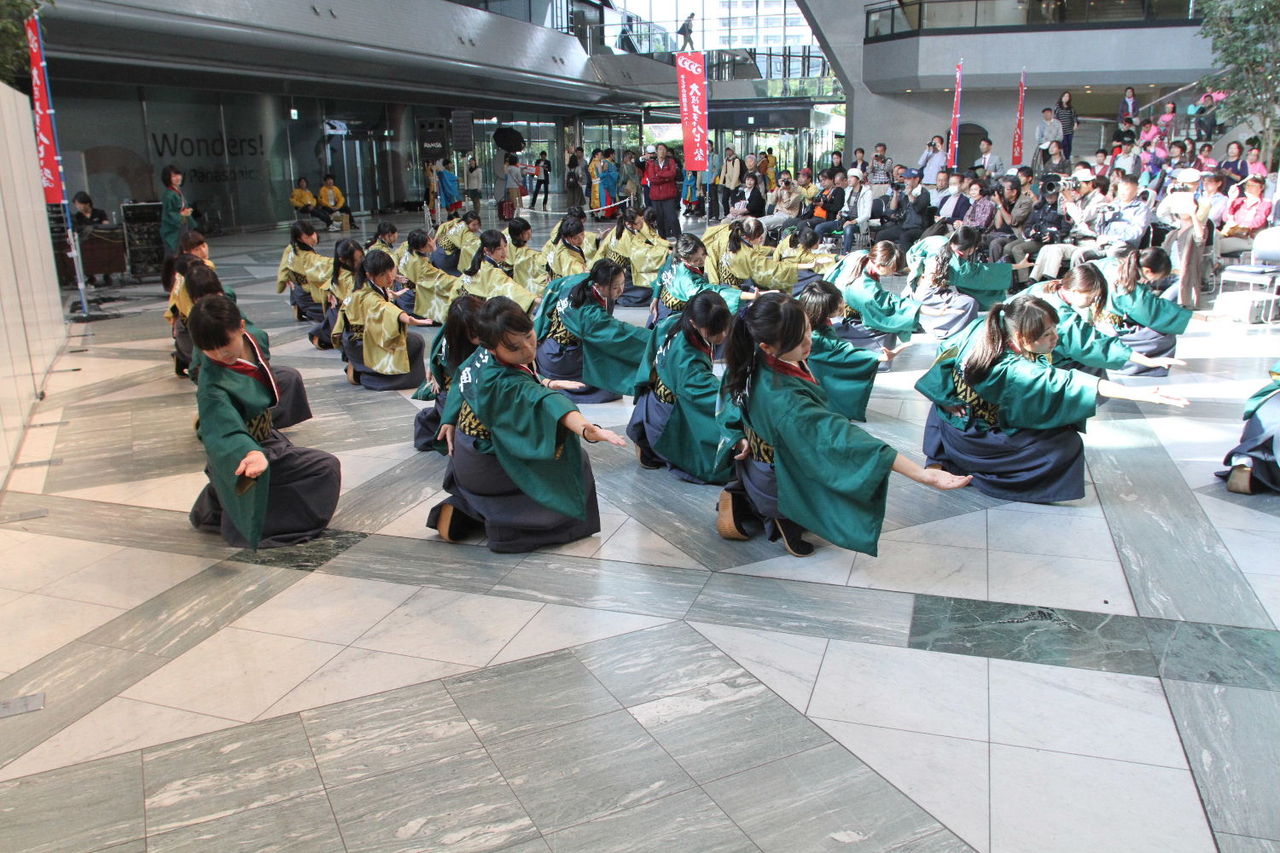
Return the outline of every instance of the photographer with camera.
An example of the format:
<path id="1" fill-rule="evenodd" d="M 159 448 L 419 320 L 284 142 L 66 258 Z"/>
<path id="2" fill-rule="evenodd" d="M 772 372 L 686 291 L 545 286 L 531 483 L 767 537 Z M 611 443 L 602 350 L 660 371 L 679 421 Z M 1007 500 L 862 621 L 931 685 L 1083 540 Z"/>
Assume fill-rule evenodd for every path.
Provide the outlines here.
<path id="1" fill-rule="evenodd" d="M 1058 278 L 1063 264 L 1074 253 L 1077 244 L 1092 244 L 1096 241 L 1104 207 L 1109 211 L 1111 200 L 1106 194 L 1111 184 L 1106 178 L 1096 178 L 1088 168 L 1080 168 L 1070 177 L 1058 179 L 1061 187 L 1061 210 L 1073 223 L 1071 230 L 1061 241 L 1044 245 L 1038 255 L 1030 277 L 1035 280 Z M 1056 176 L 1042 177 L 1042 185 L 1054 180 Z"/>
<path id="2" fill-rule="evenodd" d="M 925 185 L 934 185 L 937 179 L 938 172 L 945 167 L 947 162 L 946 141 L 942 136 L 935 135 L 929 141 L 919 159 L 917 165 L 921 173 L 921 179 Z"/>
<path id="3" fill-rule="evenodd" d="M 1030 265 L 1045 245 L 1060 243 L 1066 233 L 1070 231 L 1072 223 L 1060 209 L 1060 184 L 1055 180 L 1043 182 L 1041 190 L 1041 198 L 1034 205 L 1023 229 L 1024 238 L 1004 244 L 999 257 L 992 254 L 993 259 L 1012 263 L 1015 271 L 1016 289 L 1023 289 L 1028 283 Z"/>
<path id="4" fill-rule="evenodd" d="M 844 253 L 851 252 L 856 235 L 867 233 L 871 212 L 872 199 L 870 190 L 863 186 L 861 172 L 849 172 L 846 177 L 845 201 L 834 221 L 819 225 L 815 230 L 820 237 L 825 239 L 837 230 L 842 230 L 843 234 L 842 240 Z"/>
<path id="5" fill-rule="evenodd" d="M 1151 225 L 1151 210 L 1147 203 L 1138 197 L 1139 185 L 1136 177 L 1124 176 L 1116 181 L 1114 203 L 1100 205 L 1095 216 L 1096 239 L 1079 242 L 1071 257 L 1072 266 L 1120 252 L 1126 249 L 1135 250 Z"/>
<path id="6" fill-rule="evenodd" d="M 903 181 L 890 184 L 890 197 L 881 217 L 888 224 L 879 231 L 879 240 L 893 240 L 904 253 L 923 233 L 928 224 L 927 219 L 931 199 L 921 185 L 921 174 L 919 170 L 908 169 L 903 172 Z"/>
<path id="7" fill-rule="evenodd" d="M 1036 199 L 1029 189 L 1024 189 L 1019 178 L 1012 176 L 1006 176 L 999 179 L 999 191 L 996 196 L 997 208 L 992 230 L 986 236 L 987 256 L 993 260 L 1000 260 L 1005 244 L 1023 239 L 1024 235 L 1023 229 L 1029 218 L 1036 203 Z"/>
<path id="8" fill-rule="evenodd" d="M 768 194 L 767 203 L 772 206 L 774 212 L 760 219 L 767 231 L 782 227 L 790 220 L 799 216 L 805 201 L 803 191 L 798 187 L 788 171 L 782 170 L 779 174 L 778 187 Z"/>

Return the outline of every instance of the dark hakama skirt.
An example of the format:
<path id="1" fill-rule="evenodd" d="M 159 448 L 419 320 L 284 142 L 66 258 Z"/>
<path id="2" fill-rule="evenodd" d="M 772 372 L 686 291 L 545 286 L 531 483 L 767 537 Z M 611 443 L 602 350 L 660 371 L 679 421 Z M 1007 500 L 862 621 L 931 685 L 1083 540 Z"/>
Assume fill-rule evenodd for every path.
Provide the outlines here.
<path id="1" fill-rule="evenodd" d="M 272 365 L 270 369 L 276 382 L 279 398 L 277 405 L 271 409 L 272 425 L 280 430 L 311 419 L 313 415 L 309 403 L 303 378 L 296 368 Z"/>
<path id="2" fill-rule="evenodd" d="M 985 431 L 972 427 L 962 431 L 940 418 L 933 406 L 926 421 L 923 448 L 929 465 L 940 464 L 944 470 L 959 475 L 973 475 L 973 486 L 983 493 L 1002 500 L 1036 503 L 1051 503 L 1082 499 L 1084 495 L 1084 466 L 1083 443 L 1075 426 L 1043 430 L 1024 429 L 1010 435 L 997 430 Z"/>
<path id="3" fill-rule="evenodd" d="M 309 541 L 325 530 L 337 507 L 341 483 L 341 466 L 336 456 L 320 450 L 295 446 L 277 429 L 261 445 L 269 463 L 270 475 L 268 506 L 259 548 L 281 547 Z M 223 512 L 216 490 L 209 483 L 198 497 L 189 515 L 192 526 L 203 531 L 220 533 L 230 546 L 245 548 L 251 546 L 233 524 L 229 515 Z"/>
<path id="4" fill-rule="evenodd" d="M 1152 358 L 1176 356 L 1177 336 L 1163 333 L 1144 327 L 1138 327 L 1134 330 L 1119 336 L 1121 341 L 1135 351 Z M 1130 361 L 1118 373 L 1130 376 L 1161 377 L 1168 375 L 1169 371 L 1167 367 L 1152 368 L 1143 366 Z"/>
<path id="5" fill-rule="evenodd" d="M 495 455 L 476 451 L 474 437 L 456 431 L 453 450 L 443 487 L 451 495 L 444 502 L 483 525 L 489 550 L 499 553 L 522 553 L 542 547 L 568 543 L 600 532 L 600 521 L 596 488 L 587 455 L 582 454 L 582 473 L 587 493 L 586 502 L 587 516 L 585 520 L 570 517 L 545 507 L 523 493 L 502 467 Z M 438 521 L 439 505 L 431 511 L 428 526 L 434 527 Z"/>
<path id="6" fill-rule="evenodd" d="M 415 416 L 413 442 L 416 449 L 420 451 L 427 451 L 432 450 L 442 422 L 442 414 L 447 402 L 447 390 L 442 390 L 437 396 L 433 405 L 419 410 Z"/>
<path id="7" fill-rule="evenodd" d="M 875 353 L 883 352 L 897 344 L 897 335 L 893 333 L 887 333 L 872 329 L 857 321 L 848 319 L 832 323 L 832 331 L 838 337 L 862 349 Z M 888 372 L 892 367 L 892 361 L 879 363 L 877 372 Z"/>
<path id="8" fill-rule="evenodd" d="M 304 321 L 308 321 L 314 324 L 318 324 L 324 322 L 324 306 L 314 300 L 308 291 L 303 286 L 295 286 L 289 289 L 290 299 L 290 304 L 297 308 L 303 315 Z"/>
<path id="9" fill-rule="evenodd" d="M 565 345 L 548 336 L 539 343 L 537 351 L 537 368 L 540 375 L 551 380 L 582 381 L 583 352 L 580 345 Z M 562 390 L 559 391 L 577 404 L 611 402 L 621 399 L 621 395 L 608 390 L 588 386 L 579 390 Z"/>
<path id="10" fill-rule="evenodd" d="M 674 405 L 661 400 L 651 391 L 646 391 L 636 398 L 632 415 L 626 429 L 626 433 L 640 450 L 642 461 L 647 465 L 668 467 L 674 476 L 685 482 L 703 485 L 707 482 L 682 469 L 678 460 L 671 460 L 654 449 L 653 445 L 659 441 L 669 421 Z"/>
<path id="11" fill-rule="evenodd" d="M 647 328 L 651 329 L 655 328 L 658 323 L 677 312 L 659 299 L 653 318 L 646 324 Z"/>
<path id="12" fill-rule="evenodd" d="M 410 369 L 408 373 L 384 375 L 376 372 L 366 366 L 363 359 L 363 343 L 356 341 L 352 333 L 344 332 L 342 340 L 342 349 L 345 359 L 352 365 L 361 386 L 369 390 L 378 391 L 416 389 L 425 381 L 425 369 L 424 354 L 426 347 L 422 337 L 410 331 L 406 331 Z"/>
<path id="13" fill-rule="evenodd" d="M 779 534 L 775 521 L 780 515 L 778 503 L 776 471 L 773 465 L 748 458 L 734 461 L 735 477 L 726 485 L 725 490 L 745 498 L 754 518 L 737 519 L 740 525 L 744 525 L 746 532 L 752 533 L 752 527 L 762 527 L 770 540 L 776 540 Z"/>
<path id="14" fill-rule="evenodd" d="M 631 270 L 627 268 L 626 273 L 626 280 L 623 292 L 614 303 L 620 307 L 648 307 L 652 300 L 653 292 L 651 287 L 640 286 L 634 283 Z"/>
<path id="15" fill-rule="evenodd" d="M 416 306 L 416 292 L 413 287 L 409 287 L 401 294 L 394 299 L 395 304 L 403 311 L 413 316 Z"/>
<path id="16" fill-rule="evenodd" d="M 452 276 L 457 277 L 461 275 L 458 265 L 460 256 L 460 252 L 456 252 L 451 254 L 446 252 L 441 248 L 437 248 L 430 254 L 430 261 L 435 267 Z"/>
<path id="17" fill-rule="evenodd" d="M 1252 460 L 1252 483 L 1255 488 L 1261 486 L 1275 492 L 1280 492 L 1280 462 L 1277 458 L 1276 438 L 1280 431 L 1280 394 L 1276 394 L 1261 405 L 1250 419 L 1246 421 L 1239 444 L 1226 455 L 1223 463 L 1229 466 L 1234 465 L 1234 456 L 1249 456 Z M 1222 472 L 1218 475 L 1225 478 L 1228 472 Z"/>
<path id="18" fill-rule="evenodd" d="M 193 350 L 193 344 L 189 331 L 185 322 L 178 318 L 173 327 L 173 335 L 175 366 L 182 370 L 187 370 L 190 366 Z"/>
<path id="19" fill-rule="evenodd" d="M 954 291 L 943 294 L 933 292 L 921 302 L 923 307 L 946 312 L 942 315 L 930 315 L 921 310 L 919 321 L 922 328 L 936 340 L 943 340 L 968 327 L 980 314 L 978 301 L 971 296 Z"/>
<path id="20" fill-rule="evenodd" d="M 329 350 L 334 348 L 332 341 L 332 332 L 337 320 L 337 306 L 331 306 L 324 311 L 322 321 L 311 328 L 308 333 L 308 338 L 318 349 Z"/>

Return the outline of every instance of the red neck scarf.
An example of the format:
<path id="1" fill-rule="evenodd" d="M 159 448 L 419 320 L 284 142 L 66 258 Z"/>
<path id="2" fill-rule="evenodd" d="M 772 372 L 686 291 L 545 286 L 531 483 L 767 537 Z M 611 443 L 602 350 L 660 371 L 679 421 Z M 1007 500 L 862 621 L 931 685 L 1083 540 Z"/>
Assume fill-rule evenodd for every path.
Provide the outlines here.
<path id="1" fill-rule="evenodd" d="M 594 284 L 591 288 L 591 293 L 599 305 L 603 308 L 607 310 L 608 306 L 607 300 L 600 293 Z"/>
<path id="2" fill-rule="evenodd" d="M 686 331 L 685 336 L 686 340 L 694 347 L 710 358 L 713 357 L 713 350 L 710 344 L 697 330 L 691 332 Z"/>
<path id="3" fill-rule="evenodd" d="M 765 353 L 764 360 L 767 367 L 780 374 L 805 380 L 816 384 L 816 379 L 809 371 L 806 364 L 792 364 Z"/>
<path id="4" fill-rule="evenodd" d="M 279 401 L 279 392 L 273 375 L 269 369 L 267 361 L 262 355 L 260 348 L 252 335 L 245 333 L 244 338 L 249 344 L 254 356 L 254 362 L 239 357 L 234 363 L 225 366 L 236 372 L 253 378 L 270 390 L 275 400 Z"/>

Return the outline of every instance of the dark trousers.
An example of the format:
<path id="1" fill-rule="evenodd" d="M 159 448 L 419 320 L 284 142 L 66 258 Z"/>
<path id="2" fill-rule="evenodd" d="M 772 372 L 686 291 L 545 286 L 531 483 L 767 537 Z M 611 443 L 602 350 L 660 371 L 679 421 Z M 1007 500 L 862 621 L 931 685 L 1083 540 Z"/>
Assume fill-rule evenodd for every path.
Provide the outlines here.
<path id="1" fill-rule="evenodd" d="M 299 216 L 309 216 L 318 219 L 327 226 L 332 225 L 332 218 L 330 214 L 320 207 L 308 205 L 296 209 Z"/>
<path id="2" fill-rule="evenodd" d="M 529 203 L 529 208 L 534 208 L 536 205 L 540 190 L 543 196 L 543 206 L 545 210 L 549 194 L 549 181 L 544 179 L 535 182 Z"/>
<path id="3" fill-rule="evenodd" d="M 651 206 L 656 210 L 658 217 L 658 232 L 664 238 L 670 239 L 678 237 L 681 232 L 678 211 L 678 199 L 653 200 Z"/>
<path id="4" fill-rule="evenodd" d="M 890 240 L 895 242 L 902 251 L 906 252 L 910 247 L 923 234 L 923 228 L 905 228 L 897 224 L 891 224 L 881 229 L 876 236 L 880 240 Z"/>

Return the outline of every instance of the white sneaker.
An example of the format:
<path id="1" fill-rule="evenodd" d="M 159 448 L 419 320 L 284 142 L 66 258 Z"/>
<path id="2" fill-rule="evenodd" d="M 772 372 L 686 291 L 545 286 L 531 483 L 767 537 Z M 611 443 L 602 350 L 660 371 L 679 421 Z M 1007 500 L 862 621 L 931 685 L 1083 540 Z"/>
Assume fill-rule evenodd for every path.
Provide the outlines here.
<path id="1" fill-rule="evenodd" d="M 336 222 L 329 225 L 327 230 L 330 232 L 341 231 L 341 226 Z"/>

